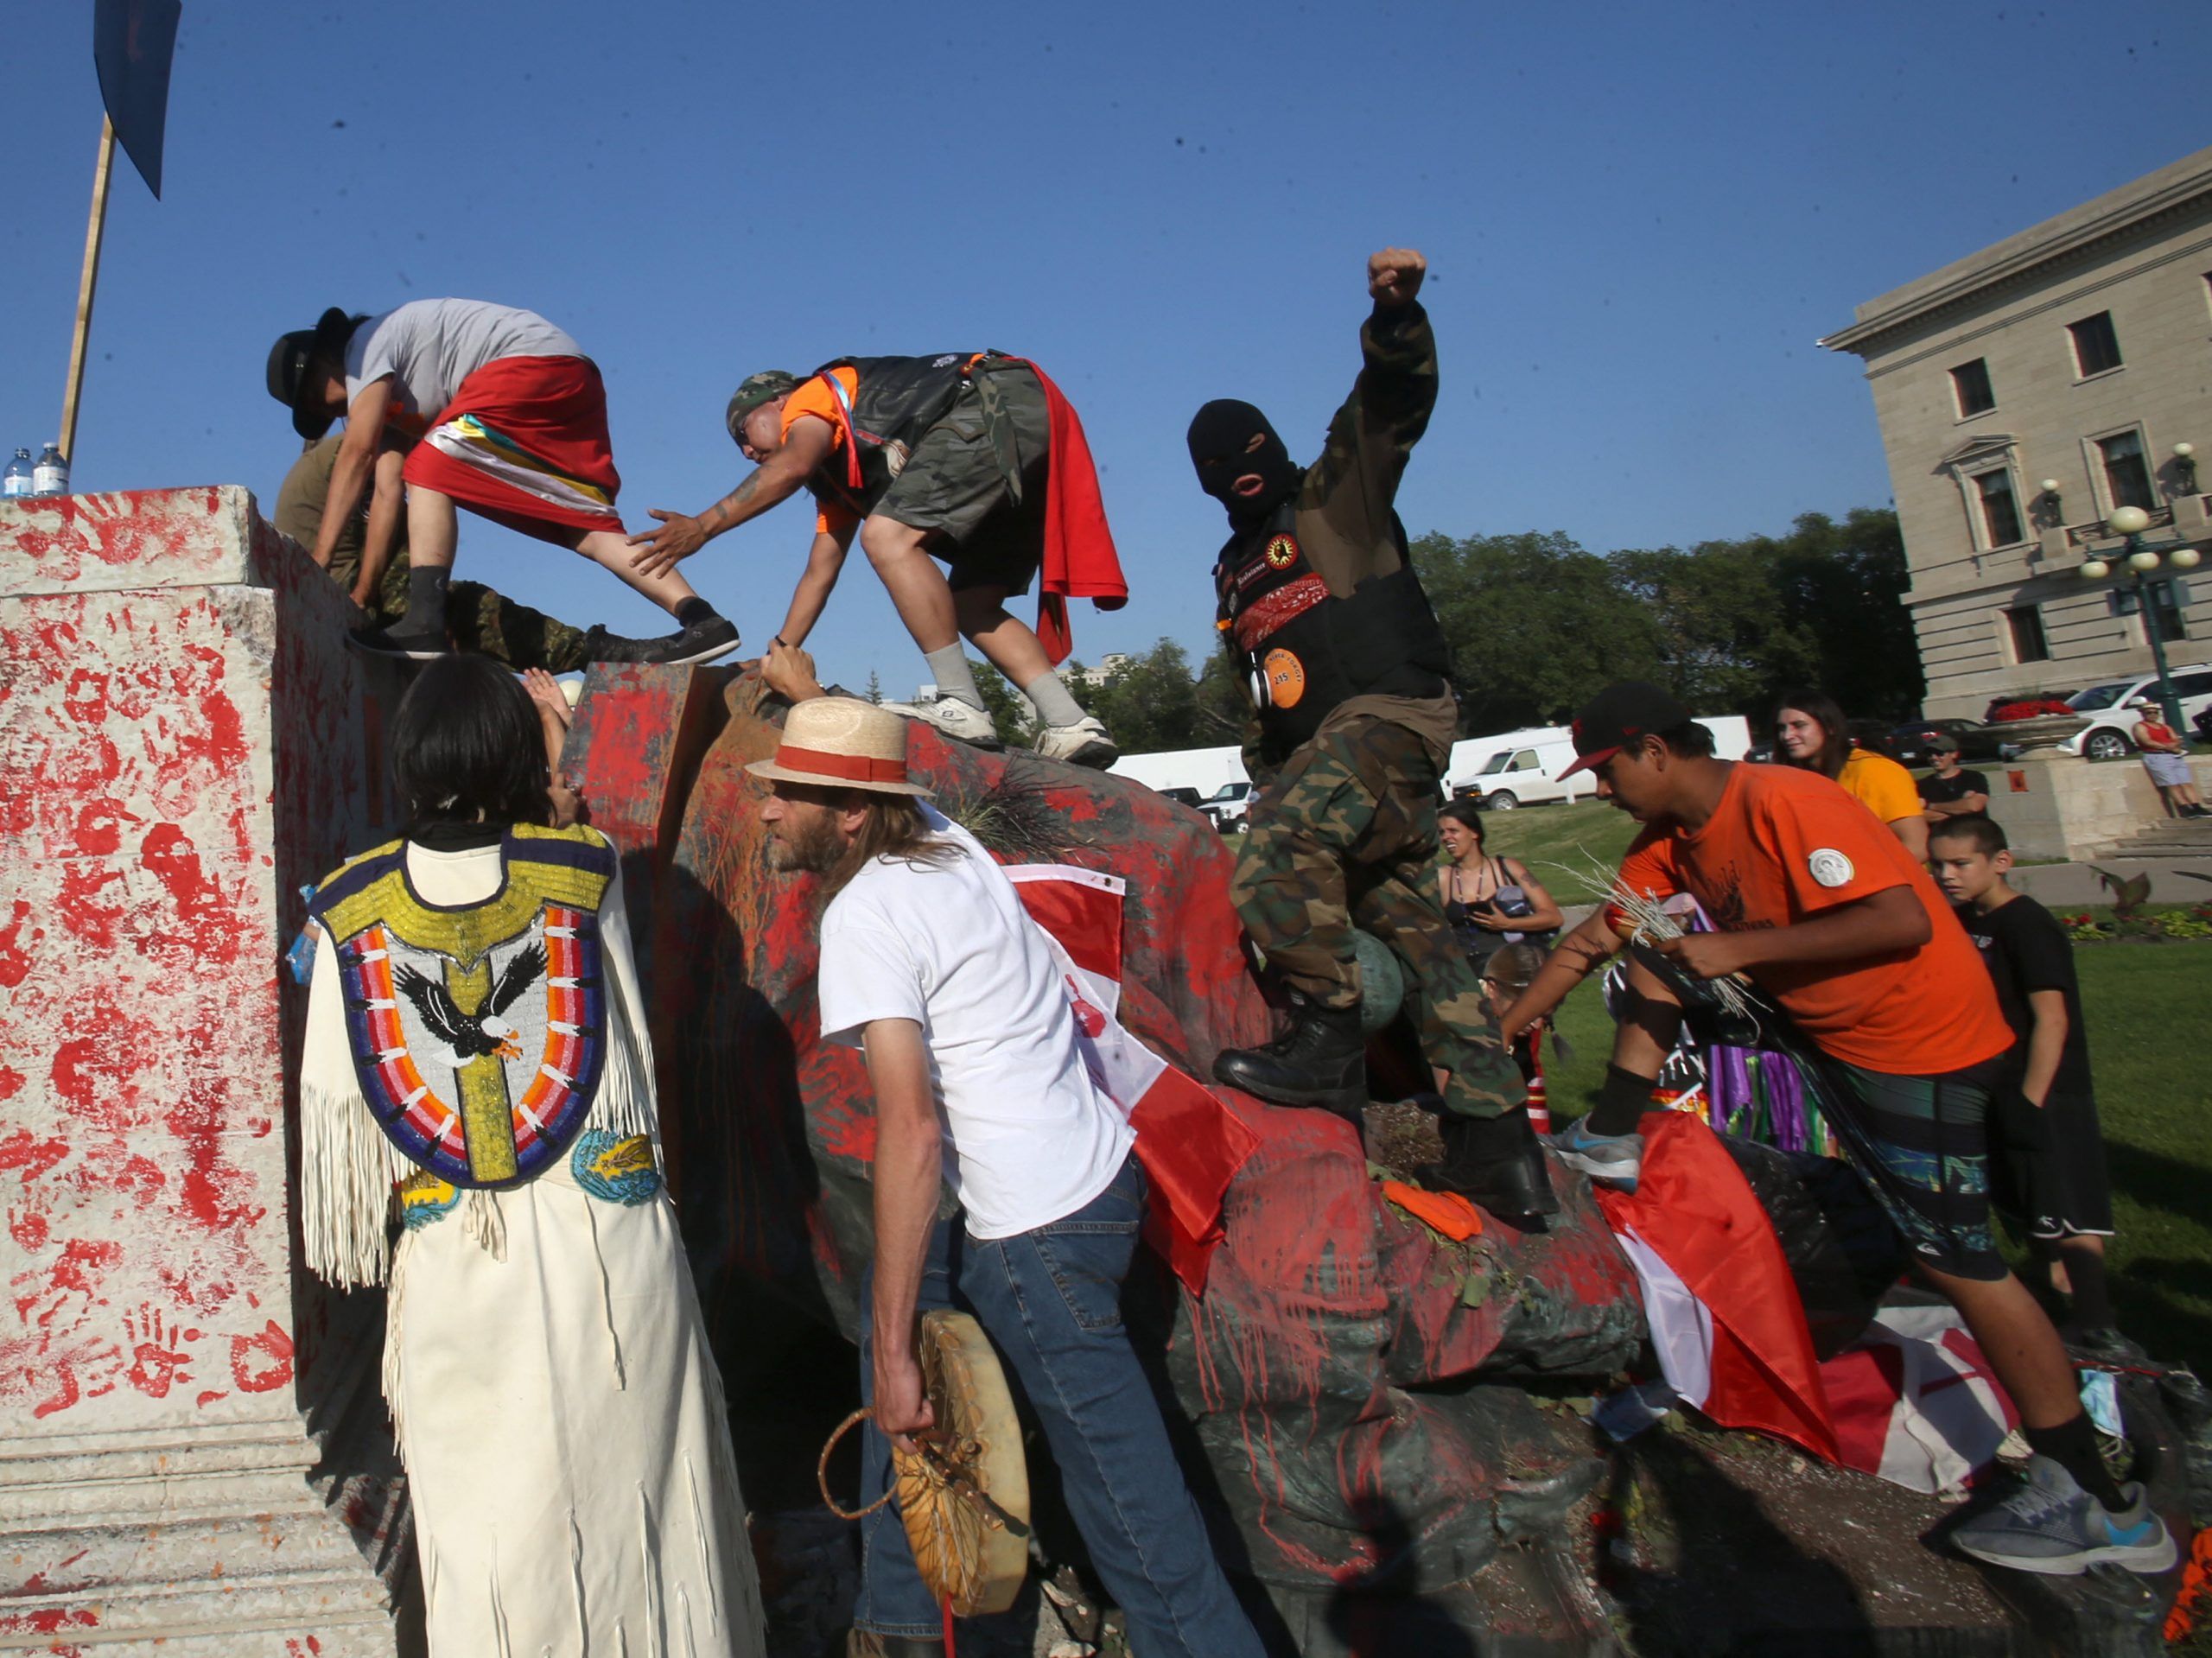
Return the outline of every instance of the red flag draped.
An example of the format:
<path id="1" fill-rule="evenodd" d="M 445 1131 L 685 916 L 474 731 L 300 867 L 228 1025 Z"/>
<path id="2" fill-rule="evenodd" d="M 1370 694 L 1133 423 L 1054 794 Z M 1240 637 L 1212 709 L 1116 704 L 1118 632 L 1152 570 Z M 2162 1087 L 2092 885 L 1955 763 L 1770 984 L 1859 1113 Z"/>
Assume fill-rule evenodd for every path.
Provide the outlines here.
<path id="1" fill-rule="evenodd" d="M 1048 409 L 1049 429 L 1039 607 L 1036 632 L 1055 667 L 1072 652 L 1072 637 L 1066 610 L 1067 597 L 1089 597 L 1100 610 L 1119 609 L 1127 602 L 1128 587 L 1106 519 L 1095 466 L 1080 421 L 1072 406 L 1044 372 L 1033 362 L 1028 364 L 1044 393 Z"/>
<path id="2" fill-rule="evenodd" d="M 1645 1149 L 1637 1191 L 1592 1189 L 1615 1232 L 1633 1231 L 1675 1274 L 1710 1315 L 1710 1389 L 1705 1400 L 1690 1401 L 1723 1426 L 1762 1430 L 1784 1438 L 1831 1461 L 1839 1460 L 1837 1439 L 1801 1302 L 1773 1227 L 1745 1178 L 1710 1128 L 1691 1113 L 1651 1112 L 1641 1120 Z"/>
<path id="3" fill-rule="evenodd" d="M 1121 934 L 1123 884 L 1118 878 L 1067 865 L 1015 865 L 1007 872 L 1032 919 L 1059 949 L 1070 975 L 1070 992 L 1087 1045 L 1086 1060 L 1103 1090 L 1127 1111 L 1150 1188 L 1149 1236 L 1193 1295 L 1203 1292 L 1211 1254 L 1223 1237 L 1222 1206 L 1230 1182 L 1257 1147 L 1256 1135 L 1209 1089 L 1136 1041 L 1116 1022 L 1122 966 Z"/>

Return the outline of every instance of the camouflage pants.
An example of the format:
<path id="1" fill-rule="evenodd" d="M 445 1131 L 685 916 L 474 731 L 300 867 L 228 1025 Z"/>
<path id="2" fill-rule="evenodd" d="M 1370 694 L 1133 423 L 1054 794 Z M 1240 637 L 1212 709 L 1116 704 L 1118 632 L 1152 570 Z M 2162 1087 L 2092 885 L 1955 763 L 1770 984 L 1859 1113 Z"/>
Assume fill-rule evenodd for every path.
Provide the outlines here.
<path id="1" fill-rule="evenodd" d="M 1363 719 L 1300 747 L 1249 810 L 1245 842 L 1234 877 L 1233 897 L 1247 930 L 1281 980 L 1325 1007 L 1344 1007 L 1358 1002 L 1362 982 L 1352 942 L 1355 925 L 1382 941 L 1403 964 L 1409 1013 L 1428 1064 L 1450 1073 L 1444 1096 L 1447 1109 L 1469 1116 L 1490 1118 L 1522 1103 L 1524 1087 L 1483 1000 L 1478 973 L 1453 940 L 1436 895 L 1438 772 L 1425 746 L 1413 732 L 1389 721 Z"/>
<path id="2" fill-rule="evenodd" d="M 446 620 L 458 650 L 487 655 L 516 670 L 537 666 L 555 673 L 583 670 L 588 664 L 583 632 L 476 581 L 455 581 L 448 584 Z M 407 612 L 410 565 L 404 548 L 396 554 L 384 573 L 370 615 L 372 625 L 386 627 L 399 620 Z M 359 568 L 348 560 L 334 561 L 328 574 L 350 593 Z"/>

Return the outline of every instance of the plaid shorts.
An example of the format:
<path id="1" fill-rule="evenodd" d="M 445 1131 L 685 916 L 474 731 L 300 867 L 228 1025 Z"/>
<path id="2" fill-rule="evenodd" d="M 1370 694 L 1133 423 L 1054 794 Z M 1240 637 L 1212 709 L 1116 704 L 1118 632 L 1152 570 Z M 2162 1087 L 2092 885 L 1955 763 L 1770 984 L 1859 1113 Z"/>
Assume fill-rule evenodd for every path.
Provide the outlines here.
<path id="1" fill-rule="evenodd" d="M 1987 1121 L 1999 1071 L 1993 1064 L 1939 1075 L 1890 1075 L 1838 1063 L 1833 1068 L 1851 1090 L 1852 1098 L 1836 1103 L 1851 1114 L 1876 1167 L 1869 1168 L 1854 1154 L 1860 1175 L 1917 1259 L 1938 1271 L 1964 1279 L 1994 1282 L 2010 1271 L 1996 1246 L 1992 1224 Z"/>

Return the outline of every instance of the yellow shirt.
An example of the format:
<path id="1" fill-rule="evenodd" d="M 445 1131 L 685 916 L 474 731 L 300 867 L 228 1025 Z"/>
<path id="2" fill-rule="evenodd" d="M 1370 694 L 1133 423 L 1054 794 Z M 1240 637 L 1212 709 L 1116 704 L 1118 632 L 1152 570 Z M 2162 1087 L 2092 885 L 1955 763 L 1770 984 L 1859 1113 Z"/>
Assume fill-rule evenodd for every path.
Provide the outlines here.
<path id="1" fill-rule="evenodd" d="M 1863 803 L 1885 824 L 1921 815 L 1923 810 L 1916 787 L 1909 772 L 1896 761 L 1853 746 L 1836 780 L 1845 791 Z"/>

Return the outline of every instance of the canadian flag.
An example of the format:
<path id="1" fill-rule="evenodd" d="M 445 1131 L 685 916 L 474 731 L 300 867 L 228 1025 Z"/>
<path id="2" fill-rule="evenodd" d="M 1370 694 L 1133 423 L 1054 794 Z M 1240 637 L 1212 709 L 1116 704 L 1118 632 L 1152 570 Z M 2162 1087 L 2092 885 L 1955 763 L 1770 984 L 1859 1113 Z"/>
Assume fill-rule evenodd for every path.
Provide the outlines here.
<path id="1" fill-rule="evenodd" d="M 1955 1312 L 1948 1305 L 1882 1307 L 1854 1344 L 1821 1364 L 1821 1376 L 1834 1414 L 1842 1463 L 1916 1491 L 1934 1493 L 1961 1488 L 1991 1462 L 2018 1419 L 2012 1403 Z"/>
<path id="2" fill-rule="evenodd" d="M 1689 1113 L 1662 1110 L 1641 1119 L 1644 1144 L 1639 1182 L 1634 1193 L 1593 1186 L 1594 1195 L 1640 1279 L 1649 1329 L 1666 1379 L 1675 1393 L 1721 1426 L 1770 1432 L 1831 1461 L 1840 1460 L 1836 1433 L 1797 1290 L 1769 1218 L 1733 1160 L 1704 1122 Z"/>
<path id="3" fill-rule="evenodd" d="M 1064 975 L 1086 1064 L 1095 1085 L 1123 1112 L 1136 1134 L 1135 1151 L 1150 1183 L 1152 1241 L 1193 1295 L 1203 1293 L 1211 1254 L 1223 1237 L 1222 1204 L 1228 1185 L 1257 1146 L 1257 1136 L 1211 1091 L 1163 1059 L 1125 1030 L 1116 1020 L 1122 984 L 1122 918 L 1126 884 L 1121 878 L 1071 865 L 1028 864 L 1004 867 L 1028 913 L 1043 932 Z"/>

